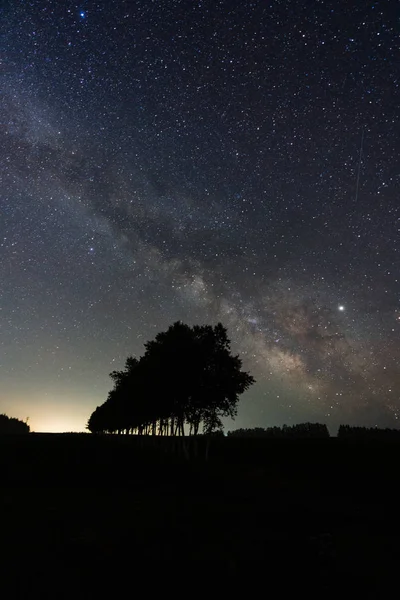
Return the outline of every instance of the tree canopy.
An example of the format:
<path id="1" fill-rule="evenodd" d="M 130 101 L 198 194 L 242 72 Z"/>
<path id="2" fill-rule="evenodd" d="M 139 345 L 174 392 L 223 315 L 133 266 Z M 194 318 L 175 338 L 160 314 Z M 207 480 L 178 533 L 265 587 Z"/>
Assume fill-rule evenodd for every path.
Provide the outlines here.
<path id="1" fill-rule="evenodd" d="M 25 422 L 13 417 L 9 417 L 5 414 L 0 414 L 0 434 L 22 434 L 29 433 L 30 429 L 29 425 Z"/>
<path id="2" fill-rule="evenodd" d="M 232 355 L 226 329 L 220 322 L 216 326 L 204 325 L 191 327 L 181 322 L 176 322 L 165 331 L 156 335 L 155 339 L 146 343 L 144 355 L 140 358 L 128 357 L 123 371 L 114 371 L 110 375 L 115 384 L 105 403 L 95 409 L 89 419 L 87 427 L 91 432 L 117 432 L 166 435 L 184 435 L 186 424 L 189 434 L 198 434 L 201 429 L 207 434 L 222 428 L 222 417 L 236 417 L 239 396 L 254 383 L 254 378 L 248 373 L 241 370 L 242 362 L 238 355 Z"/>

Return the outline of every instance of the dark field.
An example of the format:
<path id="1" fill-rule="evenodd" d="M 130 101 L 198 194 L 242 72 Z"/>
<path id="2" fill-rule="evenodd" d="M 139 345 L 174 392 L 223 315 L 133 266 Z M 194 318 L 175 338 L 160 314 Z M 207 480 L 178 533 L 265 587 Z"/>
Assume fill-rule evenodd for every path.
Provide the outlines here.
<path id="1" fill-rule="evenodd" d="M 187 462 L 176 447 L 172 452 L 173 440 L 111 436 L 32 434 L 22 437 L 0 437 L 1 501 L 1 585 L 5 598 L 29 597 L 54 598 L 131 597 L 161 586 L 170 595 L 203 588 L 210 591 L 219 581 L 227 591 L 244 581 L 249 594 L 253 585 L 264 595 L 279 590 L 280 598 L 296 590 L 323 594 L 385 596 L 393 588 L 400 559 L 399 476 L 400 443 L 341 441 L 336 439 L 314 440 L 212 439 L 207 462 L 204 458 L 206 439 L 198 440 L 197 456 Z"/>

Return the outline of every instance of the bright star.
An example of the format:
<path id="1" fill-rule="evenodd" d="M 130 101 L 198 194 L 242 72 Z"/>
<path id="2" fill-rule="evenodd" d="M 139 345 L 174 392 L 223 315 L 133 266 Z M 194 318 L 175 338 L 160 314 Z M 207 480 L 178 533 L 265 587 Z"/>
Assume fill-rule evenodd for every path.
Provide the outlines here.
<path id="1" fill-rule="evenodd" d="M 345 309 L 346 308 L 342 305 L 339 305 L 338 308 L 339 311 L 343 312 Z"/>

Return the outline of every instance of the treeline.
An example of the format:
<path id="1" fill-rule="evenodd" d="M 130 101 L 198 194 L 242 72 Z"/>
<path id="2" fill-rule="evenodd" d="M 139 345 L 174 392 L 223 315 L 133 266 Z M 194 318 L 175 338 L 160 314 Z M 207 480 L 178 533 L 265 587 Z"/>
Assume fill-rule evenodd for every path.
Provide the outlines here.
<path id="1" fill-rule="evenodd" d="M 250 428 L 243 428 L 227 432 L 227 437 L 249 438 L 330 438 L 328 427 L 324 424 L 308 422 L 291 426 L 260 428 L 262 427 Z M 374 427 L 370 428 L 364 427 L 345 425 L 340 425 L 337 436 L 340 439 L 385 439 L 383 440 L 391 439 L 400 441 L 400 430 L 387 428 L 381 428 Z"/>
<path id="2" fill-rule="evenodd" d="M 338 438 L 345 439 L 375 439 L 379 440 L 382 439 L 386 440 L 391 439 L 400 441 L 400 430 L 387 428 L 383 428 L 371 427 L 372 428 L 344 425 L 340 425 L 338 432 Z"/>
<path id="3" fill-rule="evenodd" d="M 255 438 L 329 438 L 330 436 L 327 426 L 323 423 L 308 423 L 299 424 L 291 426 L 283 425 L 283 427 L 277 427 L 261 428 L 259 427 L 246 429 L 244 428 L 231 431 L 227 434 L 228 437 Z"/>
<path id="4" fill-rule="evenodd" d="M 9 417 L 5 414 L 0 414 L 0 435 L 5 434 L 25 434 L 30 432 L 30 428 L 28 424 L 16 418 Z"/>
<path id="5" fill-rule="evenodd" d="M 114 371 L 110 375 L 115 384 L 106 401 L 93 412 L 86 427 L 93 433 L 117 433 L 147 435 L 196 435 L 202 432 L 208 434 L 222 430 L 222 417 L 236 417 L 239 396 L 255 381 L 252 376 L 241 370 L 242 363 L 239 357 L 232 355 L 226 329 L 220 323 L 213 327 L 208 325 L 191 327 L 177 321 L 166 331 L 158 334 L 154 340 L 146 343 L 144 355 L 140 358 L 128 357 L 123 371 Z"/>

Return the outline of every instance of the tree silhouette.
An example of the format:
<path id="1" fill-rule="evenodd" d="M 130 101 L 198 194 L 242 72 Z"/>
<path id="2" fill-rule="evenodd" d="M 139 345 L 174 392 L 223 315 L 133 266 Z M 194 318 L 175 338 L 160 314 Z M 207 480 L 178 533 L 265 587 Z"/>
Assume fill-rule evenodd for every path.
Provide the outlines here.
<path id="1" fill-rule="evenodd" d="M 275 438 L 328 438 L 330 437 L 328 429 L 325 424 L 307 422 L 307 423 L 298 424 L 291 426 L 283 425 L 283 427 L 272 427 L 264 429 L 259 427 L 247 429 L 240 429 L 228 432 L 228 437 L 232 437 Z"/>
<path id="2" fill-rule="evenodd" d="M 364 439 L 371 440 L 371 439 L 378 440 L 393 440 L 400 441 L 400 430 L 396 429 L 372 427 L 369 428 L 365 427 L 345 425 L 340 425 L 337 436 L 340 439 Z"/>
<path id="3" fill-rule="evenodd" d="M 28 424 L 16 418 L 9 417 L 4 414 L 0 414 L 0 434 L 25 434 L 30 432 L 30 428 Z"/>
<path id="4" fill-rule="evenodd" d="M 165 331 L 158 334 L 155 339 L 146 343 L 144 355 L 139 359 L 128 357 L 123 371 L 115 371 L 110 374 L 115 386 L 110 392 L 105 403 L 96 409 L 89 418 L 87 427 L 92 433 L 107 432 L 170 435 L 184 435 L 186 424 L 189 434 L 197 435 L 201 427 L 207 435 L 222 428 L 221 417 L 236 417 L 239 397 L 255 380 L 251 375 L 241 370 L 242 362 L 239 357 L 231 354 L 227 331 L 220 322 L 214 327 L 208 325 L 192 327 L 177 321 Z"/>

